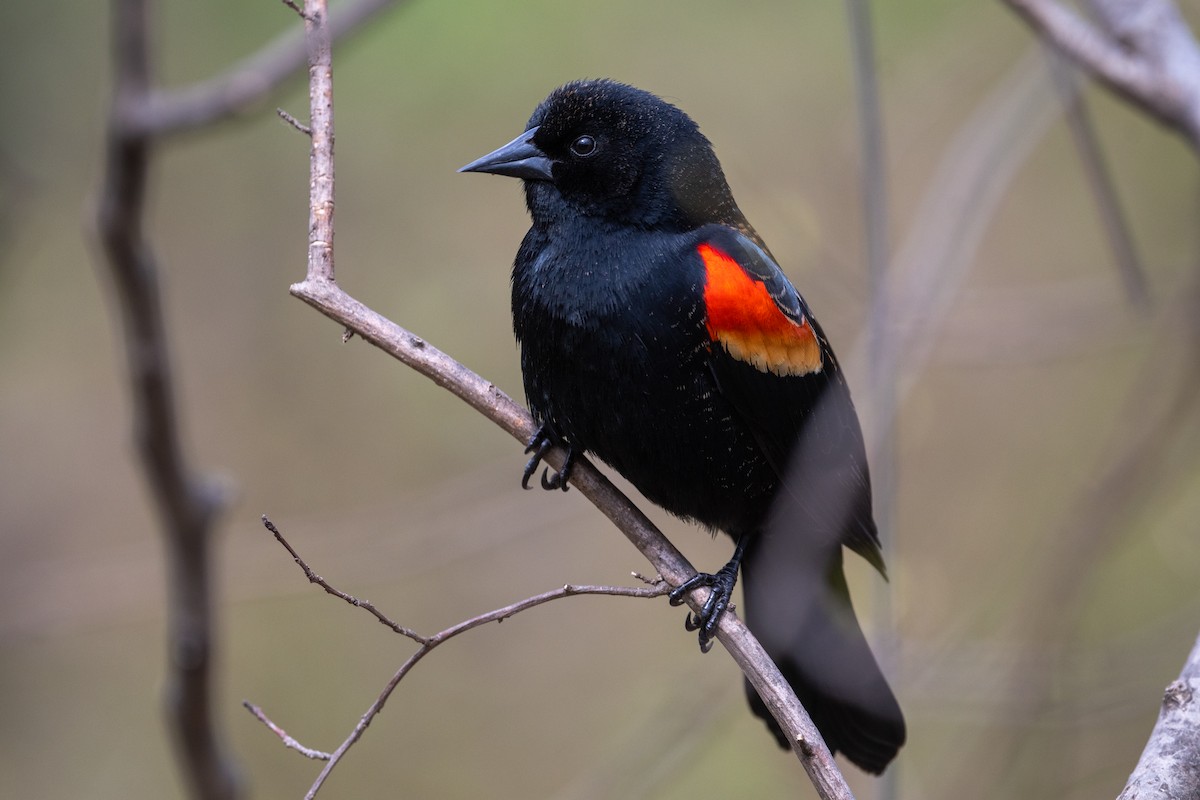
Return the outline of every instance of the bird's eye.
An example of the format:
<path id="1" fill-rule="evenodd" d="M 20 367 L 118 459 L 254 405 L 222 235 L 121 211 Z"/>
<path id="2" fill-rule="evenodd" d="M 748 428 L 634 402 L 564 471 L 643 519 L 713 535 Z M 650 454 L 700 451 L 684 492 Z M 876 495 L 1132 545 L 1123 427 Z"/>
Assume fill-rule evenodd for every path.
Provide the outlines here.
<path id="1" fill-rule="evenodd" d="M 591 135 L 581 135 L 573 141 L 570 147 L 571 153 L 576 156 L 582 158 L 586 158 L 592 156 L 597 150 L 598 146 L 596 140 Z"/>

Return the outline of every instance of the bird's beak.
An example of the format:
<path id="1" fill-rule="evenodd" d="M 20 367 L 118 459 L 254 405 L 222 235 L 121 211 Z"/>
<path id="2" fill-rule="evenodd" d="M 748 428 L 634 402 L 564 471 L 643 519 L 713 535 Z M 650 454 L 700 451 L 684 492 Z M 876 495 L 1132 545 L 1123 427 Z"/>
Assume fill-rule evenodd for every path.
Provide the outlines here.
<path id="1" fill-rule="evenodd" d="M 553 161 L 539 148 L 532 141 L 539 128 L 535 127 L 526 131 L 512 141 L 496 150 L 460 168 L 458 172 L 479 172 L 510 176 L 530 180 L 553 181 L 552 171 Z"/>

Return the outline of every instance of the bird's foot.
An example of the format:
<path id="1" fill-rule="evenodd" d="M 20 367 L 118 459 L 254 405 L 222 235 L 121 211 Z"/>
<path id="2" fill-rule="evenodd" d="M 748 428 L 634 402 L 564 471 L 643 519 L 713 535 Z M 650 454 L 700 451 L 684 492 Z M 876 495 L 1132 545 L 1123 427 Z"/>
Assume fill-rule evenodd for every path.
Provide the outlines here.
<path id="1" fill-rule="evenodd" d="M 670 592 L 669 599 L 671 605 L 676 606 L 683 604 L 689 592 L 704 585 L 711 589 L 709 596 L 700 611 L 689 615 L 685 620 L 685 628 L 689 631 L 697 631 L 701 651 L 706 653 L 711 649 L 713 637 L 722 616 L 729 606 L 736 581 L 739 565 L 738 561 L 731 561 L 716 573 L 698 573 Z"/>
<path id="2" fill-rule="evenodd" d="M 530 440 L 524 452 L 532 455 L 524 468 L 521 484 L 523 489 L 530 490 L 529 481 L 536 472 L 545 455 L 557 442 L 548 430 L 546 425 L 542 425 Z M 568 480 L 574 463 L 575 451 L 568 445 L 564 445 L 568 451 L 562 467 L 553 473 L 547 468 L 543 471 L 540 481 L 542 487 L 547 490 L 560 489 L 564 492 L 568 490 Z"/>

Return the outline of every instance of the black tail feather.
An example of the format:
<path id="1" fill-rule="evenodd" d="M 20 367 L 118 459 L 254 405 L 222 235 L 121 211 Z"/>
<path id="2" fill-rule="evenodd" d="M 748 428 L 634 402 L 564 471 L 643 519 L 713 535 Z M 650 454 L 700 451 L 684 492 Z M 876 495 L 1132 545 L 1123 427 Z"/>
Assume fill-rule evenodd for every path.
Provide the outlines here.
<path id="1" fill-rule="evenodd" d="M 849 760 L 869 773 L 880 774 L 895 756 L 907 737 L 903 714 L 856 621 L 843 573 L 840 547 L 823 572 L 810 568 L 798 572 L 795 560 L 779 558 L 787 551 L 787 546 L 772 547 L 772 540 L 759 539 L 747 553 L 743 568 L 746 622 L 781 669 L 833 753 L 842 752 Z M 752 688 L 746 684 L 753 713 L 763 718 L 783 747 L 790 744 Z"/>

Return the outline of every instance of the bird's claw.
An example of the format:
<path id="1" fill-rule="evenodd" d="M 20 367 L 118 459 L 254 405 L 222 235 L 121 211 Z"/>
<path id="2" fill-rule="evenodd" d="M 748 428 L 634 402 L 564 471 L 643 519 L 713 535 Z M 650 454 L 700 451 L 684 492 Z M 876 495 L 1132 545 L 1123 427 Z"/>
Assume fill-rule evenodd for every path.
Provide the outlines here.
<path id="1" fill-rule="evenodd" d="M 553 490 L 560 489 L 565 492 L 569 489 L 568 482 L 574 459 L 574 449 L 568 449 L 566 457 L 561 468 L 553 473 L 550 472 L 549 468 L 543 470 L 540 480 L 543 489 L 548 490 Z"/>
<path id="2" fill-rule="evenodd" d="M 539 429 L 531 439 L 525 449 L 526 454 L 533 453 L 532 457 L 528 461 L 524 469 L 521 483 L 522 489 L 530 490 L 529 481 L 536 471 L 546 452 L 553 446 L 553 442 L 544 433 L 544 429 Z"/>
<path id="3" fill-rule="evenodd" d="M 547 452 L 555 446 L 555 441 L 543 425 L 530 440 L 524 452 L 532 455 L 524 469 L 521 484 L 522 488 L 527 490 L 533 488 L 528 484 Z M 561 468 L 551 474 L 549 468 L 544 469 L 540 479 L 541 486 L 547 490 L 560 489 L 565 492 L 569 489 L 568 482 L 575 455 L 573 448 L 567 446 L 567 455 Z"/>
<path id="4" fill-rule="evenodd" d="M 696 614 L 689 613 L 685 620 L 685 630 L 698 632 L 699 645 L 702 652 L 707 653 L 711 648 L 718 624 L 725 611 L 729 608 L 737 573 L 736 565 L 727 565 L 716 573 L 698 573 L 671 591 L 668 597 L 671 605 L 676 606 L 683 604 L 691 591 L 702 586 L 709 587 L 711 591 L 703 607 Z"/>

